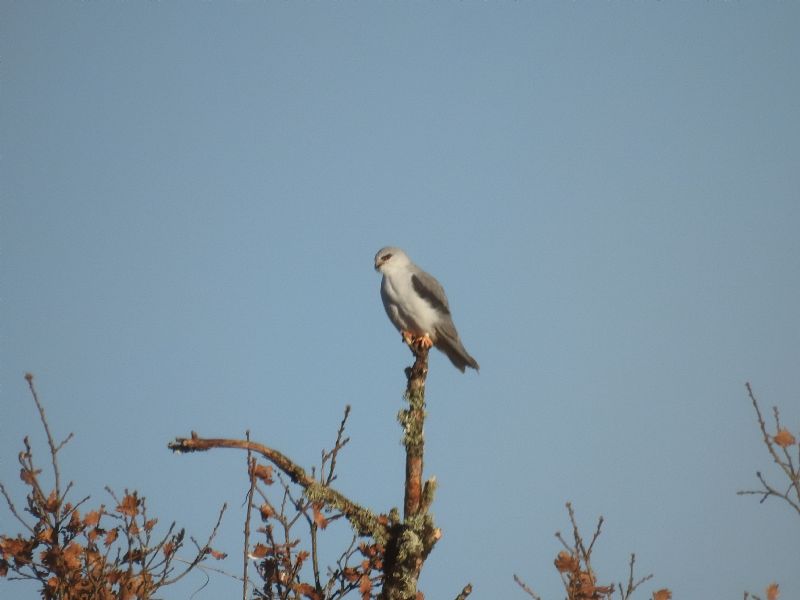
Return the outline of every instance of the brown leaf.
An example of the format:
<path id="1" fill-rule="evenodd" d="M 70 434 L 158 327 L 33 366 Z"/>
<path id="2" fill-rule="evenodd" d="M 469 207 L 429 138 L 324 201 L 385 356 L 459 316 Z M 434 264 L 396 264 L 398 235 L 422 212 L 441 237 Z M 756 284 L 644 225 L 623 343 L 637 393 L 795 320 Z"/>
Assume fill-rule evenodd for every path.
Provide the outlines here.
<path id="1" fill-rule="evenodd" d="M 359 583 L 359 591 L 361 592 L 363 600 L 369 600 L 372 587 L 372 582 L 366 574 L 362 574 Z"/>
<path id="2" fill-rule="evenodd" d="M 208 548 L 209 552 L 212 556 L 214 559 L 219 560 L 226 558 L 227 554 L 223 552 L 217 551 L 211 548 Z"/>
<path id="3" fill-rule="evenodd" d="M 120 504 L 116 508 L 117 512 L 130 517 L 134 517 L 139 513 L 138 508 L 140 504 L 140 501 L 136 492 L 131 493 L 133 494 L 126 494 Z"/>
<path id="4" fill-rule="evenodd" d="M 41 469 L 33 470 L 33 471 L 24 468 L 20 470 L 20 478 L 25 484 L 32 485 L 35 481 L 37 475 L 41 473 Z"/>
<path id="5" fill-rule="evenodd" d="M 79 511 L 76 509 L 71 512 L 70 522 L 67 527 L 72 533 L 77 533 L 83 528 L 83 524 L 81 520 Z"/>
<path id="6" fill-rule="evenodd" d="M 272 473 L 273 471 L 271 466 L 267 465 L 255 464 L 251 470 L 251 475 L 259 479 L 267 485 L 271 485 L 273 482 Z"/>
<path id="7" fill-rule="evenodd" d="M 312 600 L 322 600 L 322 597 L 312 585 L 306 583 L 302 583 L 294 586 L 296 592 Z"/>
<path id="8" fill-rule="evenodd" d="M 767 600 L 778 600 L 780 594 L 779 585 L 773 581 L 766 589 L 766 596 Z"/>
<path id="9" fill-rule="evenodd" d="M 104 530 L 98 527 L 96 527 L 85 533 L 87 540 L 92 544 L 94 543 L 98 536 L 104 533 Z"/>
<path id="10" fill-rule="evenodd" d="M 357 581 L 360 577 L 360 575 L 356 569 L 351 567 L 346 567 L 342 572 L 342 574 L 348 582 L 353 582 Z"/>
<path id="11" fill-rule="evenodd" d="M 4 538 L 0 537 L 0 550 L 4 556 L 12 556 L 17 566 L 22 566 L 31 563 L 33 559 L 33 550 L 35 546 L 35 541 L 24 539 L 20 536 L 16 538 Z"/>
<path id="12" fill-rule="evenodd" d="M 117 539 L 118 535 L 118 528 L 114 528 L 109 530 L 106 535 L 103 543 L 107 547 L 111 545 Z"/>
<path id="13" fill-rule="evenodd" d="M 251 555 L 256 558 L 262 558 L 266 556 L 268 552 L 268 548 L 265 544 L 257 543 L 253 549 Z"/>
<path id="14" fill-rule="evenodd" d="M 321 510 L 324 506 L 320 503 L 313 503 L 313 517 L 316 524 L 320 529 L 324 529 L 328 526 L 328 521 L 322 514 Z"/>
<path id="15" fill-rule="evenodd" d="M 780 447 L 785 448 L 794 445 L 796 441 L 795 437 L 786 429 L 782 429 L 773 437 L 773 441 Z"/>
<path id="16" fill-rule="evenodd" d="M 171 542 L 165 542 L 162 547 L 162 550 L 165 556 L 168 557 L 175 551 L 175 547 L 173 543 Z"/>
<path id="17" fill-rule="evenodd" d="M 88 512 L 84 520 L 84 524 L 88 527 L 92 527 L 96 526 L 99 522 L 101 515 L 101 510 L 96 511 Z"/>
<path id="18" fill-rule="evenodd" d="M 47 527 L 37 533 L 36 536 L 37 541 L 45 543 L 52 543 L 55 541 L 54 536 L 54 532 L 52 528 Z"/>
<path id="19" fill-rule="evenodd" d="M 80 558 L 83 552 L 83 547 L 73 541 L 66 547 L 63 552 L 64 564 L 71 570 L 78 570 L 81 566 L 81 562 Z"/>
<path id="20" fill-rule="evenodd" d="M 0 577 L 4 577 L 7 576 L 8 570 L 9 565 L 8 564 L 5 560 L 1 559 L 0 560 Z"/>
<path id="21" fill-rule="evenodd" d="M 153 519 L 147 520 L 144 525 L 144 528 L 146 532 L 150 533 L 158 521 L 157 517 Z"/>
<path id="22" fill-rule="evenodd" d="M 554 562 L 556 567 L 559 572 L 571 572 L 578 571 L 580 563 L 579 563 L 578 559 L 568 552 L 562 550 L 558 555 Z"/>
<path id="23" fill-rule="evenodd" d="M 653 592 L 653 600 L 671 600 L 672 594 L 670 590 L 666 588 Z"/>
<path id="24" fill-rule="evenodd" d="M 260 506 L 260 513 L 262 520 L 266 521 L 275 514 L 274 510 L 269 504 L 265 503 Z"/>
<path id="25" fill-rule="evenodd" d="M 44 507 L 46 511 L 52 514 L 56 513 L 60 505 L 60 503 L 55 490 L 53 490 L 49 495 L 46 502 Z"/>

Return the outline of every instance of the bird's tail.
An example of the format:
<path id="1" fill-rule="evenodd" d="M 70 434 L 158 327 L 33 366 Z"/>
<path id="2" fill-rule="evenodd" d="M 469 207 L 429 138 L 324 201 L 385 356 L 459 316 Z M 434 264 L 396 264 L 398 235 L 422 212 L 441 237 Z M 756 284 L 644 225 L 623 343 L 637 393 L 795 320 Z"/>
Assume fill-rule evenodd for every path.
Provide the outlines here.
<path id="1" fill-rule="evenodd" d="M 453 365 L 463 373 L 467 366 L 479 371 L 479 365 L 475 359 L 469 355 L 459 338 L 457 333 L 452 333 L 445 330 L 437 329 L 436 341 L 435 345 L 449 358 Z"/>

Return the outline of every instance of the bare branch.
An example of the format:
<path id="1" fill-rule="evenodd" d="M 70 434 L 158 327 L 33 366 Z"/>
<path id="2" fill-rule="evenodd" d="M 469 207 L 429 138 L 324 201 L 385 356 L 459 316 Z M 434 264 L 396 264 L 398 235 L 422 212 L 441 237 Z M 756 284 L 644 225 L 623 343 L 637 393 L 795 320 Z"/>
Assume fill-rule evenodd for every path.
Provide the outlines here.
<path id="1" fill-rule="evenodd" d="M 243 559 L 243 575 L 242 600 L 247 600 L 248 588 L 249 545 L 250 541 L 250 526 L 251 512 L 253 505 L 253 497 L 256 486 L 255 461 L 252 457 L 252 453 L 248 450 L 246 458 L 247 462 L 250 485 L 246 499 L 247 504 L 244 528 Z M 246 432 L 246 439 L 250 441 L 250 433 L 248 429 Z"/>
<path id="2" fill-rule="evenodd" d="M 472 585 L 469 583 L 464 586 L 464 587 L 460 593 L 456 596 L 455 600 L 466 600 L 466 599 L 472 592 Z"/>
<path id="3" fill-rule="evenodd" d="M 264 445 L 252 441 L 217 438 L 201 438 L 193 431 L 190 438 L 177 438 L 167 446 L 175 452 L 188 452 L 205 451 L 216 448 L 231 448 L 251 451 L 263 456 L 288 476 L 295 483 L 304 488 L 306 495 L 313 501 L 318 501 L 334 507 L 343 513 L 360 535 L 371 535 L 377 539 L 385 539 L 386 531 L 375 515 L 332 488 L 322 485 L 312 477 L 306 474 L 305 470 L 280 452 Z"/>
<path id="4" fill-rule="evenodd" d="M 764 489 L 758 490 L 746 490 L 738 491 L 736 495 L 756 495 L 761 496 L 760 500 L 761 504 L 770 496 L 781 498 L 788 504 L 800 515 L 800 467 L 796 465 L 788 451 L 786 443 L 778 439 L 778 434 L 783 431 L 780 420 L 780 415 L 777 407 L 772 408 L 776 426 L 776 437 L 771 436 L 767 428 L 757 400 L 749 382 L 745 385 L 752 404 L 756 412 L 757 419 L 762 436 L 764 444 L 773 460 L 780 468 L 789 480 L 789 485 L 786 491 L 781 491 L 768 483 L 760 471 L 756 473 L 758 479 Z M 789 435 L 789 445 L 795 445 L 793 437 Z M 800 464 L 800 448 L 797 460 Z M 780 453 L 775 447 L 780 447 Z"/>
<path id="5" fill-rule="evenodd" d="M 513 576 L 515 582 L 534 600 L 541 600 L 541 597 L 536 594 L 524 581 L 515 574 Z"/>

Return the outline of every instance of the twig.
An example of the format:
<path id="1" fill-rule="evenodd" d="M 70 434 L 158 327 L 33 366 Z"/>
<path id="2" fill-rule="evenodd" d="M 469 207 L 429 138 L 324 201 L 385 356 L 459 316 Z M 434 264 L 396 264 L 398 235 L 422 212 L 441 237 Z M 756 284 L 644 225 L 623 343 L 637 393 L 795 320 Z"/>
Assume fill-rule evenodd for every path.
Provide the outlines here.
<path id="1" fill-rule="evenodd" d="M 645 582 L 653 578 L 653 574 L 650 574 L 634 582 L 634 574 L 635 554 L 632 552 L 629 564 L 629 576 L 626 589 L 625 587 L 624 589 L 621 583 L 618 584 L 620 593 L 622 600 L 628 600 L 638 587 Z"/>
<path id="2" fill-rule="evenodd" d="M 536 594 L 524 581 L 515 574 L 513 576 L 514 580 L 529 596 L 535 600 L 541 600 L 541 597 Z"/>
<path id="3" fill-rule="evenodd" d="M 246 458 L 250 485 L 247 496 L 247 501 L 244 531 L 243 564 L 243 575 L 242 600 L 247 600 L 248 590 L 249 543 L 250 535 L 250 525 L 251 513 L 253 502 L 253 496 L 256 485 L 255 464 L 255 459 L 252 458 L 252 452 L 248 450 Z M 246 439 L 250 441 L 250 431 L 246 430 Z"/>
<path id="4" fill-rule="evenodd" d="M 193 569 L 198 564 L 202 561 L 210 549 L 211 543 L 216 536 L 224 513 L 227 508 L 227 503 L 224 503 L 219 512 L 217 521 L 206 542 L 202 547 L 197 546 L 200 550 L 193 560 L 189 563 L 189 567 L 184 571 L 175 577 L 164 582 L 164 585 L 170 585 L 181 579 Z M 197 545 L 196 541 L 192 538 L 190 539 Z"/>
<path id="5" fill-rule="evenodd" d="M 472 592 L 472 587 L 471 583 L 467 583 L 461 591 L 456 597 L 455 600 L 465 600 Z"/>
<path id="6" fill-rule="evenodd" d="M 48 424 L 43 406 L 40 401 L 33 382 L 34 378 L 33 373 L 26 373 L 25 378 L 27 382 L 34 401 L 39 413 L 40 419 L 44 428 L 51 455 L 51 461 L 54 472 L 54 487 L 59 504 L 55 517 L 58 522 L 60 519 L 60 506 L 62 499 L 60 481 L 60 471 L 57 459 L 57 454 L 60 448 L 70 440 L 72 433 L 60 444 L 56 447 L 55 443 Z"/>
<path id="7" fill-rule="evenodd" d="M 337 433 L 336 441 L 332 450 L 326 454 L 323 450 L 321 476 L 326 460 L 330 460 L 329 465 L 328 474 L 323 483 L 329 485 L 335 478 L 335 473 L 336 461 L 339 450 L 345 446 L 349 442 L 349 438 L 343 438 L 346 422 L 349 416 L 351 409 L 351 405 L 346 405 L 344 414 Z"/>
<path id="8" fill-rule="evenodd" d="M 796 467 L 786 448 L 781 447 L 785 460 L 777 453 L 775 440 L 769 434 L 757 400 L 749 382 L 745 384 L 750 399 L 756 412 L 758 422 L 764 443 L 773 460 L 781 469 L 789 480 L 790 484 L 786 492 L 780 492 L 768 483 L 760 471 L 755 474 L 763 486 L 763 490 L 746 490 L 738 491 L 736 495 L 757 495 L 761 496 L 760 502 L 762 503 L 770 496 L 775 496 L 783 499 L 800 515 L 800 469 Z M 774 406 L 773 411 L 778 433 L 782 430 L 778 408 Z M 800 463 L 800 448 L 799 448 L 798 460 Z M 794 491 L 794 498 L 789 494 Z"/>
<path id="9" fill-rule="evenodd" d="M 34 529 L 20 516 L 4 485 L 0 481 L 0 492 L 4 497 L 11 513 L 30 533 L 35 533 Z"/>

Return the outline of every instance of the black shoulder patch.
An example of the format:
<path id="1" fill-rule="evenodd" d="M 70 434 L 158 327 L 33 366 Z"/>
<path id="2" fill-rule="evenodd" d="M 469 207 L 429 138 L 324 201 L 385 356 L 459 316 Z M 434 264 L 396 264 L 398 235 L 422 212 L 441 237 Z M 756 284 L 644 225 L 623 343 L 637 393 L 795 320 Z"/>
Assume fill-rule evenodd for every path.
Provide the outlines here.
<path id="1" fill-rule="evenodd" d="M 434 290 L 426 286 L 420 278 L 416 275 L 412 275 L 412 283 L 414 290 L 434 308 L 439 311 L 446 314 L 451 314 L 447 306 L 438 296 Z"/>

